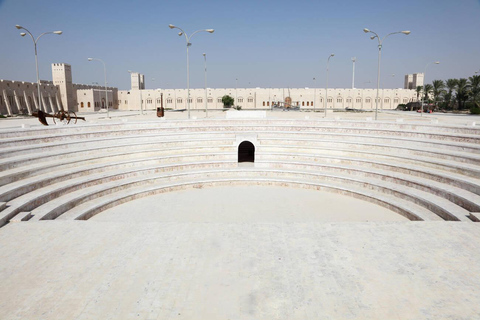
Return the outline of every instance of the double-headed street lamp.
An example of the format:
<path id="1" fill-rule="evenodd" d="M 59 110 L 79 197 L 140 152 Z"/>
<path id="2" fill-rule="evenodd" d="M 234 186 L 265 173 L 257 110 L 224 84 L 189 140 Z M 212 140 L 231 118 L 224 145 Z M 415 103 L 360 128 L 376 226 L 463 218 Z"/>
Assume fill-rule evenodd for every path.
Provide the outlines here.
<path id="1" fill-rule="evenodd" d="M 180 36 L 184 35 L 186 40 L 187 58 L 187 103 L 188 119 L 190 119 L 190 95 L 189 88 L 190 90 L 189 83 L 189 48 L 191 45 L 190 40 L 196 33 L 205 31 L 203 32 L 213 33 L 215 29 L 208 29 L 198 30 L 189 36 L 184 32 L 184 30 L 171 24 L 169 24 L 169 28 L 172 29 L 176 28 L 180 30 L 181 31 L 177 34 Z"/>
<path id="2" fill-rule="evenodd" d="M 407 35 L 408 35 L 412 32 L 408 31 L 401 31 L 395 32 L 388 34 L 382 39 L 380 39 L 379 35 L 373 31 L 370 30 L 366 28 L 362 30 L 366 33 L 372 33 L 375 35 L 370 37 L 371 40 L 377 38 L 378 42 L 378 47 L 379 51 L 378 56 L 378 61 L 377 82 L 377 90 L 376 103 L 375 116 L 375 120 L 377 120 L 378 109 L 379 95 L 380 74 L 380 69 L 381 53 L 383 42 L 387 37 L 393 34 L 397 34 L 401 33 Z"/>
<path id="3" fill-rule="evenodd" d="M 107 109 L 107 118 L 109 118 L 109 109 L 108 98 L 107 85 L 107 81 L 106 66 L 103 60 L 96 58 L 88 58 L 88 61 L 91 61 L 96 60 L 102 62 L 104 67 L 104 71 L 105 85 L 106 105 Z"/>
<path id="4" fill-rule="evenodd" d="M 325 106 L 324 117 L 327 117 L 327 109 L 328 91 L 328 80 L 329 66 L 329 62 L 330 58 L 334 56 L 334 53 L 331 53 L 327 60 L 326 78 L 326 91 Z"/>
<path id="5" fill-rule="evenodd" d="M 423 116 L 424 107 L 424 103 L 425 97 L 427 94 L 425 90 L 426 90 L 426 73 L 428 66 L 432 63 L 437 64 L 441 63 L 438 61 L 433 61 L 435 62 L 431 62 L 427 63 L 426 68 L 425 66 L 424 77 L 423 94 L 421 106 L 421 116 Z"/>
<path id="6" fill-rule="evenodd" d="M 23 38 L 27 33 L 30 35 L 34 44 L 35 55 L 36 71 L 37 82 L 38 96 L 38 107 L 40 111 L 42 111 L 42 106 L 40 88 L 39 70 L 38 63 L 37 47 L 37 43 L 40 38 L 41 37 L 46 34 L 54 34 L 61 35 L 63 31 L 59 31 L 47 32 L 41 34 L 35 39 L 31 32 L 27 29 L 17 24 L 15 28 L 24 30 L 28 33 L 21 32 L 20 34 Z"/>

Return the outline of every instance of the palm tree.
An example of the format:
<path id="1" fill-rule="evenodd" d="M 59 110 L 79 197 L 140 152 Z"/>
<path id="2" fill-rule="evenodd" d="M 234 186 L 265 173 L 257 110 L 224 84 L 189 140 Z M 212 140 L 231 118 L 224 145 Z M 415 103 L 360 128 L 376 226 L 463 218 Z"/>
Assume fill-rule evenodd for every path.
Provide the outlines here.
<path id="1" fill-rule="evenodd" d="M 444 87 L 445 89 L 445 84 L 443 80 L 434 80 L 432 83 L 433 87 L 433 91 L 434 103 L 436 106 L 438 98 L 443 94 L 445 93 Z"/>
<path id="2" fill-rule="evenodd" d="M 445 101 L 447 104 L 447 106 L 450 106 L 453 98 L 453 91 L 455 90 L 457 83 L 458 80 L 456 79 L 448 79 L 446 82 L 446 87 L 448 88 L 448 92 L 445 95 Z"/>
<path id="3" fill-rule="evenodd" d="M 459 108 L 464 107 L 465 102 L 468 98 L 470 86 L 466 78 L 460 78 L 462 79 L 458 79 L 455 89 L 456 93 L 456 98 L 458 102 L 458 106 Z"/>
<path id="4" fill-rule="evenodd" d="M 421 94 L 421 93 L 423 90 L 423 86 L 418 86 L 416 87 L 417 101 L 421 100 L 419 98 Z"/>
<path id="5" fill-rule="evenodd" d="M 430 94 L 433 92 L 433 86 L 430 84 L 425 84 L 424 89 L 424 102 L 425 100 L 428 104 Z"/>
<path id="6" fill-rule="evenodd" d="M 469 77 L 469 81 L 470 89 L 471 96 L 476 107 L 480 107 L 480 75 L 475 75 L 471 77 Z"/>

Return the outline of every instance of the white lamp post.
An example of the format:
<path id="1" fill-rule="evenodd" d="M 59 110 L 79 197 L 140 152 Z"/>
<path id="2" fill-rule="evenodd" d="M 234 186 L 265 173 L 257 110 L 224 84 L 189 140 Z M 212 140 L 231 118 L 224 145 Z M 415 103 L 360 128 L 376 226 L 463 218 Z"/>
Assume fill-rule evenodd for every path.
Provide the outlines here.
<path id="1" fill-rule="evenodd" d="M 39 105 L 38 106 L 40 111 L 42 111 L 42 102 L 40 90 L 39 67 L 38 66 L 37 43 L 40 38 L 41 37 L 46 34 L 55 34 L 60 35 L 64 32 L 60 31 L 46 32 L 41 34 L 35 39 L 31 32 L 27 29 L 19 25 L 16 25 L 16 28 L 19 29 L 25 30 L 31 37 L 34 44 L 35 55 L 36 71 L 37 82 L 38 96 Z M 26 33 L 19 33 L 22 37 L 26 35 Z"/>
<path id="2" fill-rule="evenodd" d="M 313 78 L 314 84 L 314 96 L 313 103 L 314 101 L 313 110 L 315 113 L 316 99 L 316 79 L 315 77 Z"/>
<path id="3" fill-rule="evenodd" d="M 355 67 L 356 57 L 354 57 L 352 58 L 353 66 L 352 81 L 352 89 L 355 89 L 354 85 L 355 71 Z"/>
<path id="4" fill-rule="evenodd" d="M 377 81 L 377 90 L 376 103 L 375 116 L 375 120 L 377 120 L 378 108 L 379 93 L 380 75 L 380 69 L 381 53 L 383 42 L 387 37 L 393 34 L 397 34 L 401 33 L 407 35 L 408 35 L 412 32 L 408 31 L 401 31 L 395 32 L 388 34 L 382 39 L 381 40 L 377 33 L 366 28 L 362 30 L 366 33 L 372 33 L 375 35 L 370 37 L 371 39 L 372 40 L 376 38 L 377 38 L 378 42 L 378 47 L 379 51 L 378 56 L 378 60 Z"/>
<path id="5" fill-rule="evenodd" d="M 198 30 L 189 36 L 182 29 L 171 24 L 169 24 L 169 28 L 172 29 L 176 28 L 182 31 L 177 34 L 180 36 L 184 35 L 186 39 L 187 57 L 187 103 L 188 119 L 190 119 L 190 99 L 189 74 L 189 48 L 191 45 L 190 40 L 196 33 L 204 31 L 204 32 L 213 33 L 215 29 L 210 29 Z"/>
<path id="6" fill-rule="evenodd" d="M 328 58 L 327 60 L 326 79 L 326 91 L 325 106 L 325 112 L 324 117 L 327 117 L 327 110 L 328 92 L 328 82 L 329 66 L 329 62 L 330 58 L 334 56 L 333 52 Z"/>
<path id="7" fill-rule="evenodd" d="M 91 61 L 96 60 L 102 62 L 104 67 L 104 71 L 105 85 L 106 105 L 107 109 L 107 118 L 109 118 L 109 109 L 108 98 L 107 83 L 106 66 L 103 60 L 96 58 L 88 58 L 88 61 Z"/>
<path id="8" fill-rule="evenodd" d="M 203 53 L 204 58 L 205 76 L 205 105 L 206 119 L 208 116 L 207 99 L 207 68 L 206 53 Z"/>
<path id="9" fill-rule="evenodd" d="M 425 90 L 426 90 L 426 73 L 428 66 L 432 63 L 437 64 L 441 63 L 438 61 L 434 61 L 436 62 L 431 62 L 427 63 L 426 68 L 425 66 L 424 77 L 423 94 L 421 106 L 421 116 L 423 116 L 424 108 L 424 102 L 426 94 L 427 94 Z"/>

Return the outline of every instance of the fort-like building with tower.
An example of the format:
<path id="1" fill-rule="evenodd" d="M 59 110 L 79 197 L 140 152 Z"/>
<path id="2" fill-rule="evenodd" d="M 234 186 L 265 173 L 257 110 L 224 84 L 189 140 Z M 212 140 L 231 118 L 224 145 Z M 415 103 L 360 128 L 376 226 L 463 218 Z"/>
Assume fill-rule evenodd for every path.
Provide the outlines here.
<path id="1" fill-rule="evenodd" d="M 106 109 L 107 101 L 110 109 L 131 110 L 154 110 L 162 106 L 167 109 L 179 110 L 188 109 L 188 93 L 186 89 L 145 89 L 145 82 L 143 74 L 130 72 L 131 82 L 131 90 L 119 90 L 114 87 L 106 87 L 99 85 L 78 84 L 72 83 L 72 69 L 70 65 L 65 63 L 52 63 L 52 81 L 41 80 L 40 86 L 42 106 L 43 111 L 54 113 L 60 110 L 72 112 L 93 112 Z M 190 110 L 219 109 L 223 108 L 222 96 L 228 95 L 234 98 L 235 105 L 244 109 L 270 109 L 276 106 L 296 107 L 309 110 L 332 109 L 342 109 L 349 108 L 369 111 L 376 108 L 377 89 L 335 88 L 328 88 L 328 94 L 324 88 L 212 88 L 190 89 Z M 18 81 L 0 80 L 0 114 L 4 115 L 25 114 L 31 114 L 35 109 L 39 109 L 37 83 Z M 423 79 L 406 75 L 404 89 L 379 89 L 378 108 L 388 110 L 395 109 L 400 104 L 416 101 L 417 96 L 412 83 L 423 83 Z"/>

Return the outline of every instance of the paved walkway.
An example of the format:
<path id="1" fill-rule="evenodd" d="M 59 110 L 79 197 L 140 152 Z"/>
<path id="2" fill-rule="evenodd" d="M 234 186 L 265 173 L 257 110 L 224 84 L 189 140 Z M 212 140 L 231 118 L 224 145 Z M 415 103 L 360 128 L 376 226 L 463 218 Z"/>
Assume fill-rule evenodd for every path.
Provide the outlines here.
<path id="1" fill-rule="evenodd" d="M 391 122 L 402 121 L 406 123 L 436 123 L 446 125 L 471 126 L 475 123 L 476 127 L 480 127 L 480 115 L 458 114 L 445 114 L 441 113 L 427 114 L 421 114 L 414 112 L 390 111 L 387 111 L 378 113 L 378 121 L 384 121 Z M 374 112 L 363 112 L 359 113 L 347 112 L 338 112 L 328 111 L 326 119 L 323 112 L 291 111 L 267 111 L 267 118 L 278 119 L 305 119 L 356 120 L 362 121 L 374 119 L 375 115 Z M 114 122 L 119 123 L 125 121 L 162 121 L 163 119 L 157 117 L 155 111 L 147 111 L 143 115 L 138 111 L 122 111 L 114 110 L 110 112 L 110 118 L 106 118 L 106 113 L 81 113 L 77 115 L 87 118 L 86 121 L 78 120 L 77 125 L 92 123 Z M 21 116 L 7 118 L 0 118 L 0 130 L 4 128 L 20 128 L 25 125 L 31 127 L 44 127 L 37 118 Z M 187 120 L 187 111 L 166 111 L 164 120 Z M 208 111 L 208 119 L 225 119 L 225 112 L 222 111 Z M 205 119 L 206 116 L 204 111 L 191 111 L 191 119 Z M 52 119 L 48 118 L 47 121 L 51 126 L 55 126 Z M 69 124 L 70 127 L 75 124 Z"/>

